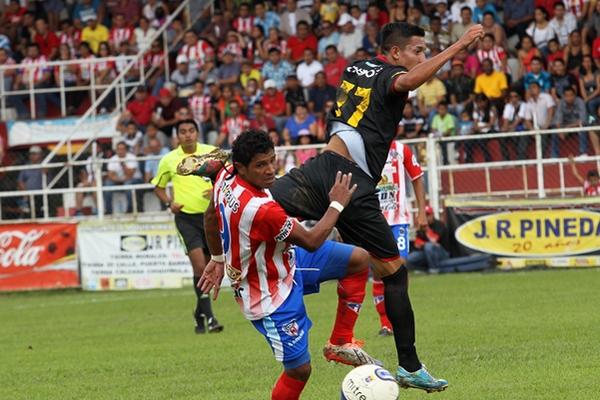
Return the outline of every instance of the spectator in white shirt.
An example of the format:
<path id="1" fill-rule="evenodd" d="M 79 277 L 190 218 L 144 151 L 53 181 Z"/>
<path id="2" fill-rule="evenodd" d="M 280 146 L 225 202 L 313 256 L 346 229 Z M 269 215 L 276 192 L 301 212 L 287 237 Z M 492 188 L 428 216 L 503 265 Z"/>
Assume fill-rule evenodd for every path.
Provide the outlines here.
<path id="1" fill-rule="evenodd" d="M 299 80 L 303 88 L 310 88 L 314 85 L 315 77 L 318 72 L 323 71 L 323 66 L 320 62 L 315 60 L 315 55 L 313 49 L 305 49 L 304 51 L 303 60 L 305 60 L 298 65 L 296 73 Z"/>
<path id="2" fill-rule="evenodd" d="M 472 13 L 476 5 L 474 0 L 466 0 L 464 1 L 458 0 L 453 2 L 450 11 L 451 11 L 452 23 L 460 23 L 462 20 L 461 15 L 461 11 L 463 7 L 469 7 Z"/>
<path id="3" fill-rule="evenodd" d="M 117 144 L 115 155 L 110 158 L 107 169 L 108 173 L 104 184 L 109 189 L 113 186 L 127 185 L 143 183 L 141 170 L 138 162 L 133 154 L 128 151 L 128 147 L 123 141 Z M 105 210 L 106 214 L 112 214 L 113 210 L 112 203 L 114 191 L 106 190 L 104 194 Z M 127 213 L 131 213 L 133 210 L 131 190 L 125 190 L 127 201 Z M 141 211 L 142 205 L 141 190 L 137 190 L 136 195 L 138 211 Z"/>
<path id="4" fill-rule="evenodd" d="M 566 46 L 568 43 L 569 36 L 573 31 L 577 29 L 577 20 L 574 14 L 570 12 L 566 11 L 564 2 L 556 2 L 554 5 L 554 17 L 550 22 L 550 27 L 555 31 L 561 46 Z"/>
<path id="5" fill-rule="evenodd" d="M 509 96 L 509 101 L 505 106 L 503 111 L 501 127 L 501 132 L 517 132 L 529 130 L 532 122 L 527 120 L 527 104 L 522 101 L 519 93 L 515 90 L 511 90 Z M 506 161 L 510 159 L 508 150 L 508 146 L 511 142 L 515 149 L 518 160 L 525 159 L 527 150 L 530 140 L 530 136 L 507 137 L 501 147 L 503 157 Z"/>
<path id="6" fill-rule="evenodd" d="M 347 59 L 353 57 L 357 50 L 362 47 L 363 31 L 356 29 L 352 21 L 352 17 L 348 14 L 344 14 L 339 18 L 338 26 L 341 27 L 341 32 L 338 48 L 339 52 Z"/>
<path id="7" fill-rule="evenodd" d="M 542 92 L 538 81 L 534 81 L 529 86 L 528 93 L 526 120 L 529 121 L 531 128 L 537 130 L 542 130 L 550 128 L 553 120 L 556 106 L 554 100 L 550 94 Z M 543 135 L 544 148 L 547 146 L 551 135 Z"/>

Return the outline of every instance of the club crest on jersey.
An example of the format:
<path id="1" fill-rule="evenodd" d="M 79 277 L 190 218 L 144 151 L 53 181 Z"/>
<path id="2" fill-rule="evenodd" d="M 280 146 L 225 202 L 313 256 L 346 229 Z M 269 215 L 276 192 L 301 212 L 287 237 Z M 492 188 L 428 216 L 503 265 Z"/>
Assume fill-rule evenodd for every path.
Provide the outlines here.
<path id="1" fill-rule="evenodd" d="M 293 337 L 297 337 L 299 334 L 299 326 L 296 320 L 293 320 L 288 323 L 284 325 L 283 324 L 282 330 L 289 336 Z"/>
<path id="2" fill-rule="evenodd" d="M 241 280 L 242 272 L 229 264 L 226 264 L 225 269 L 228 278 L 233 282 L 238 282 Z"/>

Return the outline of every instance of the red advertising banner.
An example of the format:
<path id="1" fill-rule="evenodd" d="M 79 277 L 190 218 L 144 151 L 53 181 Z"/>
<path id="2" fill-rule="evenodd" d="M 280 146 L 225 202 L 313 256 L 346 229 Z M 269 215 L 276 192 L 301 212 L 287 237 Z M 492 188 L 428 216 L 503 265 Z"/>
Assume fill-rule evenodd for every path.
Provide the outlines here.
<path id="1" fill-rule="evenodd" d="M 20 224 L 0 226 L 0 291 L 9 291 L 75 287 L 79 286 L 79 276 L 75 252 L 76 244 L 76 224 L 58 223 L 44 223 L 40 224 Z"/>

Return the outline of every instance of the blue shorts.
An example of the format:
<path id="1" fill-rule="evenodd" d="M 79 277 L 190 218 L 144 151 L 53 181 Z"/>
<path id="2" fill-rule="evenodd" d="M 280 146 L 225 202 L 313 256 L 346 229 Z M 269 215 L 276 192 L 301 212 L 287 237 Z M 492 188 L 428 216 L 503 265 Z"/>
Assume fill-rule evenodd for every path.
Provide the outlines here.
<path id="1" fill-rule="evenodd" d="M 408 257 L 409 251 L 409 224 L 400 224 L 391 226 L 392 231 L 396 241 L 400 256 L 405 259 Z"/>
<path id="2" fill-rule="evenodd" d="M 354 247 L 348 245 L 327 240 L 319 249 L 312 253 L 300 248 L 296 248 L 296 270 L 292 290 L 285 302 L 274 312 L 268 316 L 259 320 L 251 321 L 256 329 L 265 337 L 273 352 L 276 360 L 282 362 L 285 369 L 293 369 L 311 361 L 308 349 L 308 334 L 312 324 L 307 314 L 303 300 L 303 295 L 319 292 L 321 282 L 344 277 L 349 260 Z"/>

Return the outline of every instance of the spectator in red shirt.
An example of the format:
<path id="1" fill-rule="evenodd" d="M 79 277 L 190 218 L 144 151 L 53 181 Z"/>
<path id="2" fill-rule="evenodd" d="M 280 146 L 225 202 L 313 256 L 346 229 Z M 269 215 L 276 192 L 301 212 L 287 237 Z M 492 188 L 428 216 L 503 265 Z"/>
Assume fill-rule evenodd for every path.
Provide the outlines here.
<path id="1" fill-rule="evenodd" d="M 372 3 L 368 6 L 367 13 L 367 21 L 372 21 L 376 23 L 380 28 L 382 27 L 390 21 L 389 14 L 385 11 L 380 9 L 376 3 Z"/>
<path id="2" fill-rule="evenodd" d="M 331 45 L 326 48 L 327 63 L 324 67 L 324 71 L 326 75 L 327 79 L 327 84 L 334 87 L 338 87 L 344 70 L 347 64 L 347 62 L 339 53 L 336 46 Z"/>
<path id="3" fill-rule="evenodd" d="M 275 81 L 269 79 L 264 82 L 265 93 L 262 98 L 262 103 L 266 115 L 274 119 L 275 121 L 278 133 L 282 131 L 287 119 L 286 114 L 286 102 L 283 93 L 277 90 Z"/>
<path id="4" fill-rule="evenodd" d="M 151 121 L 153 112 L 157 104 L 157 98 L 149 95 L 145 87 L 139 86 L 136 91 L 134 100 L 131 101 L 127 106 L 127 111 L 125 111 L 122 117 L 124 119 L 132 119 L 142 130 Z"/>
<path id="5" fill-rule="evenodd" d="M 34 41 L 38 44 L 41 54 L 49 60 L 55 60 L 58 55 L 58 49 L 60 45 L 60 41 L 54 32 L 50 31 L 47 24 L 45 19 L 40 18 L 35 21 L 35 27 L 36 33 L 34 37 Z"/>
<path id="6" fill-rule="evenodd" d="M 262 130 L 267 132 L 276 128 L 275 121 L 270 117 L 266 115 L 263 105 L 258 102 L 253 105 L 253 110 L 254 118 L 250 122 L 250 129 Z"/>
<path id="7" fill-rule="evenodd" d="M 310 27 L 306 21 L 299 21 L 297 24 L 297 36 L 291 36 L 288 41 L 288 58 L 295 63 L 302 61 L 303 55 L 305 49 L 311 49 L 315 54 L 317 51 L 317 47 L 318 43 L 317 39 L 310 31 Z"/>

